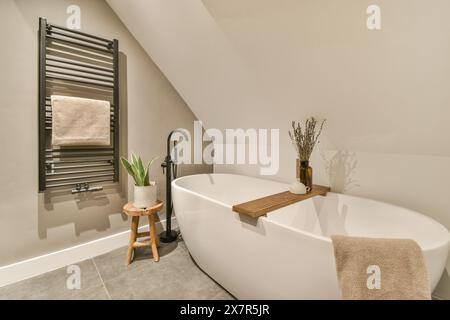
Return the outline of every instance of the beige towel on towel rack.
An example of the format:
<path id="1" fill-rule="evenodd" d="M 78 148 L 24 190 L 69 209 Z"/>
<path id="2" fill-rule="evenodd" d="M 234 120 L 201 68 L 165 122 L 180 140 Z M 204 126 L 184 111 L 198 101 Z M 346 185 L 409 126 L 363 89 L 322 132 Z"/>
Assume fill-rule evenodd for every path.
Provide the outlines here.
<path id="1" fill-rule="evenodd" d="M 107 146 L 111 144 L 110 131 L 110 103 L 105 101 L 63 96 L 51 96 L 52 112 L 52 146 Z"/>
<path id="2" fill-rule="evenodd" d="M 348 300 L 431 300 L 431 295 L 427 270 L 421 248 L 415 241 L 404 239 L 387 239 L 363 238 L 343 236 L 332 236 L 338 280 L 341 288 L 343 299 Z"/>

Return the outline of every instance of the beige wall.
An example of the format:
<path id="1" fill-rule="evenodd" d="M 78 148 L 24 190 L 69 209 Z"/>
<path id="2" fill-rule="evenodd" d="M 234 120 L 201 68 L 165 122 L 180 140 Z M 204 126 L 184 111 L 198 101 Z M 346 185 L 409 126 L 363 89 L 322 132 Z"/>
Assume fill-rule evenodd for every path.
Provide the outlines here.
<path id="1" fill-rule="evenodd" d="M 446 0 L 339 0 L 193 0 L 189 1 L 133 0 L 125 4 L 120 0 L 107 0 L 199 118 L 209 127 L 228 128 L 277 128 L 281 129 L 280 172 L 270 179 L 291 181 L 295 174 L 295 155 L 287 135 L 291 120 L 300 120 L 312 115 L 329 119 L 322 141 L 313 158 L 316 182 L 332 185 L 334 190 L 389 202 L 419 211 L 436 219 L 450 229 L 450 202 L 448 182 L 450 178 L 450 51 L 450 21 L 448 17 L 450 2 Z M 369 31 L 366 27 L 366 8 L 372 4 L 380 5 L 382 12 L 382 31 Z M 258 168 L 249 166 L 217 166 L 214 170 L 259 175 Z M 450 299 L 450 263 L 436 294 Z"/>
<path id="2" fill-rule="evenodd" d="M 122 153 L 137 152 L 147 159 L 157 155 L 164 156 L 166 138 L 171 129 L 179 127 L 192 128 L 194 115 L 160 71 L 103 0 L 91 0 L 1 0 L 0 5 L 0 37 L 2 44 L 0 56 L 0 144 L 2 151 L 0 163 L 0 266 L 68 247 L 129 229 L 129 223 L 121 213 L 121 208 L 127 199 L 127 190 L 132 190 L 131 181 L 127 186 L 126 177 L 122 174 L 122 186 L 105 188 L 103 192 L 75 196 L 59 192 L 38 193 L 37 97 L 38 81 L 37 74 L 38 52 L 37 34 L 39 17 L 46 17 L 50 23 L 65 25 L 67 5 L 79 4 L 82 11 L 82 31 L 109 38 L 116 38 L 120 41 L 122 75 L 121 109 L 121 140 Z M 164 200 L 164 177 L 158 162 L 151 171 L 159 186 L 158 196 Z M 211 167 L 191 166 L 180 168 L 181 174 L 209 172 Z"/>

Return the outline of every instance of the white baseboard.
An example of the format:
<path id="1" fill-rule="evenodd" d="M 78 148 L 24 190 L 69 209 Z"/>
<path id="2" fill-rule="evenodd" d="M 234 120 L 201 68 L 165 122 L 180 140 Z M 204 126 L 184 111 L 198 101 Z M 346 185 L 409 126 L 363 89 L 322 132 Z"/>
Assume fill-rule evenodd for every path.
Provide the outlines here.
<path id="1" fill-rule="evenodd" d="M 27 279 L 58 269 L 70 265 L 98 256 L 128 245 L 129 242 L 130 230 L 123 232 L 61 250 L 5 266 L 0 267 L 0 287 L 15 283 Z M 158 234 L 164 230 L 165 220 L 156 223 Z M 173 229 L 178 229 L 176 217 L 172 217 L 172 225 Z M 139 231 L 148 231 L 148 225 L 139 228 Z"/>

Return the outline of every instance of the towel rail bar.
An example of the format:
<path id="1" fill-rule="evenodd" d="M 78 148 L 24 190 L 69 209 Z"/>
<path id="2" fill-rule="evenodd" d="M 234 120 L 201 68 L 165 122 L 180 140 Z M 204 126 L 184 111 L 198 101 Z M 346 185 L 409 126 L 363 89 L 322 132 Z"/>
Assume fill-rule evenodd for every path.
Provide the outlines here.
<path id="1" fill-rule="evenodd" d="M 57 176 L 74 175 L 79 174 L 96 173 L 105 172 L 114 170 L 114 168 L 111 168 L 107 169 L 89 170 L 84 170 L 65 172 L 52 172 L 45 174 L 48 176 Z"/>
<path id="2" fill-rule="evenodd" d="M 114 161 L 114 180 L 119 182 L 119 161 L 120 155 L 119 150 L 120 146 L 119 125 L 119 119 L 118 106 L 115 107 L 117 117 L 115 121 L 113 130 L 114 152 L 114 159 L 117 161 Z M 117 39 L 113 39 L 113 47 L 114 51 L 113 55 L 114 77 L 115 81 L 114 83 L 113 98 L 114 104 L 119 103 L 119 73 L 119 43 Z"/>
<path id="3" fill-rule="evenodd" d="M 83 179 L 96 178 L 100 178 L 110 176 L 114 176 L 114 173 L 110 173 L 106 174 L 90 175 L 85 176 L 69 177 L 60 178 L 56 178 L 46 179 L 47 182 L 53 182 L 68 181 L 76 179 L 83 180 Z"/>
<path id="4" fill-rule="evenodd" d="M 80 183 L 81 182 L 71 182 L 67 183 L 51 184 L 47 185 L 47 188 L 54 188 L 69 187 L 69 186 L 73 187 Z M 112 183 L 117 182 L 113 180 L 115 179 L 98 179 L 94 180 L 86 181 L 84 182 L 91 183 Z"/>
<path id="5" fill-rule="evenodd" d="M 79 156 L 86 155 L 91 156 L 89 155 L 102 154 L 100 155 L 108 154 L 112 154 L 113 150 L 107 150 L 109 149 L 104 150 L 99 148 L 100 149 L 97 149 L 89 151 L 88 150 L 84 151 L 60 151 L 56 150 L 46 153 L 51 153 L 46 156 L 51 156 L 56 157 L 58 156 L 54 154 L 64 155 Z"/>
<path id="6" fill-rule="evenodd" d="M 85 63 L 77 62 L 70 60 L 64 60 L 56 58 L 47 57 L 47 59 L 45 60 L 49 61 L 66 64 L 69 65 L 77 66 L 79 67 L 91 69 L 99 71 L 103 71 L 105 72 L 112 73 L 114 72 L 113 69 L 109 69 L 107 68 L 94 65 Z"/>
<path id="7" fill-rule="evenodd" d="M 54 171 L 60 170 L 77 169 L 89 168 L 104 167 L 110 167 L 114 165 L 110 163 L 111 164 L 96 164 L 86 165 L 82 165 L 76 166 L 78 165 L 70 166 L 60 166 L 52 165 L 51 170 Z"/>
<path id="8" fill-rule="evenodd" d="M 114 81 L 113 80 L 100 78 L 91 76 L 89 76 L 78 74 L 69 73 L 61 71 L 47 70 L 47 74 L 49 73 L 62 75 L 71 77 L 88 79 L 90 80 L 94 80 L 103 82 L 112 83 L 113 85 Z M 74 80 L 76 80 L 75 78 Z"/>
<path id="9" fill-rule="evenodd" d="M 77 30 L 74 30 L 59 26 L 55 25 L 47 25 L 47 30 L 51 31 L 54 29 L 62 30 L 62 31 L 70 33 L 75 34 L 89 38 L 95 39 L 101 41 L 108 43 L 113 43 L 113 41 L 100 37 L 82 32 Z"/>
<path id="10" fill-rule="evenodd" d="M 98 86 L 107 88 L 114 89 L 114 87 L 113 85 L 97 83 L 95 82 L 79 80 L 64 77 L 52 76 L 46 75 L 46 78 L 49 80 L 55 80 L 62 81 L 73 82 L 86 85 Z"/>
<path id="11" fill-rule="evenodd" d="M 99 152 L 95 153 L 74 153 L 70 154 L 66 153 L 62 153 L 57 155 L 55 154 L 50 155 L 46 155 L 46 158 L 48 159 L 52 159 L 71 158 L 77 158 L 92 157 L 105 156 L 109 156 L 109 155 L 113 156 L 113 153 L 111 152 L 107 152 L 101 153 L 103 152 Z"/>
<path id="12" fill-rule="evenodd" d="M 44 191 L 49 188 L 69 188 L 76 193 L 102 190 L 103 186 L 90 186 L 94 183 L 114 183 L 119 182 L 119 45 L 117 40 L 109 40 L 85 33 L 49 24 L 44 18 L 40 18 L 39 27 L 39 192 Z M 62 148 L 53 147 L 51 142 L 53 118 L 51 95 L 64 95 L 109 101 L 110 105 L 111 146 L 102 146 Z"/>
<path id="13" fill-rule="evenodd" d="M 84 163 L 94 163 L 107 162 L 111 164 L 113 163 L 114 159 L 110 158 L 100 158 L 94 159 L 90 158 L 92 159 L 74 159 L 48 160 L 44 163 L 47 165 L 56 164 L 65 164 Z"/>
<path id="14" fill-rule="evenodd" d="M 52 112 L 52 108 L 51 105 L 47 105 L 45 106 L 46 108 L 46 112 L 50 112 L 50 113 Z M 114 108 L 111 108 L 111 115 L 114 116 Z"/>
<path id="15" fill-rule="evenodd" d="M 101 149 L 87 148 L 74 148 L 56 149 L 46 149 L 46 152 L 87 152 L 106 151 L 113 151 L 113 149 L 108 147 L 106 147 Z"/>
<path id="16" fill-rule="evenodd" d="M 111 111 L 114 112 L 115 112 L 115 107 L 112 103 L 111 105 Z M 49 102 L 50 104 L 51 102 L 51 97 L 46 97 L 45 100 Z M 46 105 L 46 107 L 51 107 L 51 105 Z"/>
<path id="17" fill-rule="evenodd" d="M 100 48 L 90 45 L 82 43 L 72 41 L 53 36 L 47 35 L 47 39 L 53 41 L 55 41 L 67 44 L 74 46 L 80 47 L 105 53 L 109 54 L 113 54 L 114 53 L 110 50 Z"/>
<path id="18" fill-rule="evenodd" d="M 67 70 L 78 72 L 82 74 L 87 74 L 96 75 L 108 78 L 114 78 L 114 76 L 110 74 L 103 73 L 94 71 L 84 70 L 77 68 L 70 67 L 61 65 L 51 64 L 47 63 L 46 66 L 52 68 L 62 69 Z"/>
<path id="19" fill-rule="evenodd" d="M 103 43 L 95 40 L 92 40 L 88 38 L 71 34 L 69 33 L 60 32 L 60 31 L 49 30 L 48 33 L 48 34 L 61 36 L 79 41 L 85 42 L 88 43 L 102 47 L 104 47 L 111 50 L 112 42 Z"/>

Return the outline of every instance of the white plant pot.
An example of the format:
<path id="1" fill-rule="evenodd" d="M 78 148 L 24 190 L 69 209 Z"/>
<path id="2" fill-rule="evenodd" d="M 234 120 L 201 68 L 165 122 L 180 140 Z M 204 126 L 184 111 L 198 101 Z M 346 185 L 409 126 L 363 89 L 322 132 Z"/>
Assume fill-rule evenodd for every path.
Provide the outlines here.
<path id="1" fill-rule="evenodd" d="M 133 205 L 137 208 L 147 208 L 153 206 L 157 201 L 157 187 L 155 182 L 151 182 L 149 186 L 134 186 L 134 201 Z"/>

